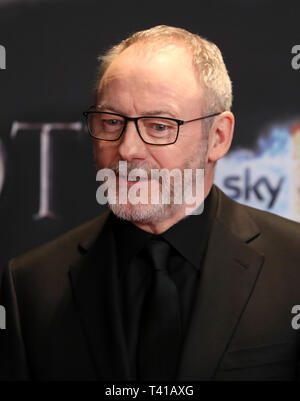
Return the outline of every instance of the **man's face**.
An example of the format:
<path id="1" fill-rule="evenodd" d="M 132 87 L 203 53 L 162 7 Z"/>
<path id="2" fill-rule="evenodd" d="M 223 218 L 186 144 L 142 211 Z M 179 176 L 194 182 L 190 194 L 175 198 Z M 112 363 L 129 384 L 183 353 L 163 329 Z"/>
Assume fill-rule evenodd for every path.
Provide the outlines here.
<path id="1" fill-rule="evenodd" d="M 159 50 L 149 50 L 142 44 L 135 44 L 124 51 L 114 60 L 107 70 L 98 88 L 97 109 L 103 111 L 114 112 L 131 117 L 152 115 L 187 120 L 195 119 L 203 115 L 201 98 L 202 90 L 194 71 L 190 54 L 184 47 L 172 45 Z M 178 138 L 174 144 L 162 146 L 157 146 L 144 143 L 138 134 L 134 122 L 128 122 L 127 128 L 122 137 L 117 141 L 113 142 L 94 140 L 94 151 L 98 169 L 111 168 L 117 173 L 119 161 L 127 161 L 128 172 L 134 168 L 144 168 L 150 174 L 151 168 L 162 169 L 206 168 L 206 158 L 207 142 L 203 135 L 201 121 L 197 121 L 181 126 Z M 159 220 L 173 215 L 182 205 L 149 204 L 118 204 L 110 206 L 115 214 L 128 220 L 145 222 Z M 150 180 L 145 183 L 151 193 Z M 128 188 L 134 183 L 128 181 Z"/>

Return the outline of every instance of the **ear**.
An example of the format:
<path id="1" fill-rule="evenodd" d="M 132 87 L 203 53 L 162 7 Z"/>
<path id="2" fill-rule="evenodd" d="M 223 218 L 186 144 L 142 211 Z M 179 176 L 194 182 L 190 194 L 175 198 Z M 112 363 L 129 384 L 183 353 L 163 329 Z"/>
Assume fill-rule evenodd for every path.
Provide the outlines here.
<path id="1" fill-rule="evenodd" d="M 208 151 L 207 158 L 208 156 L 208 161 L 213 163 L 222 158 L 228 151 L 230 147 L 232 140 L 234 128 L 234 116 L 230 111 L 225 111 L 215 118 L 214 122 L 210 130 L 209 136 Z"/>

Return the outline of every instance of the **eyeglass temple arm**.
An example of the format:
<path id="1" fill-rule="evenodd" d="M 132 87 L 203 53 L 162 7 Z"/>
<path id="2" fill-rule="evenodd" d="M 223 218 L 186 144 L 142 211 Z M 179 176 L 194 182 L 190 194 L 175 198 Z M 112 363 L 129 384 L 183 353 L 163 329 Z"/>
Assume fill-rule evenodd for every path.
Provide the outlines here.
<path id="1" fill-rule="evenodd" d="M 207 116 L 202 117 L 186 121 L 181 120 L 181 124 L 187 123 L 200 120 L 205 119 L 207 118 L 216 116 L 221 114 L 223 112 L 217 112 L 219 113 L 214 113 Z"/>

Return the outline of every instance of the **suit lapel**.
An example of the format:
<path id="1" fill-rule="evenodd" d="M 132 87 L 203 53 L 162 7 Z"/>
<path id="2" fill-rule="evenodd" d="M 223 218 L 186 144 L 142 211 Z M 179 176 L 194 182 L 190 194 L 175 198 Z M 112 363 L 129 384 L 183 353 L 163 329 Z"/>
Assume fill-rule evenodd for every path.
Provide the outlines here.
<path id="1" fill-rule="evenodd" d="M 91 356 L 99 379 L 104 380 L 112 380 L 129 379 L 129 371 L 128 358 L 125 343 L 120 305 L 119 292 L 117 276 L 116 252 L 113 234 L 109 224 L 105 224 L 109 214 L 107 214 L 105 219 L 104 226 L 99 236 L 92 246 L 86 252 L 84 249 L 88 248 L 89 244 L 81 244 L 81 250 L 86 253 L 83 258 L 75 265 L 71 267 L 70 272 L 71 282 L 75 299 L 86 336 Z"/>
<path id="2" fill-rule="evenodd" d="M 217 188 L 213 187 L 217 204 L 217 212 L 212 228 L 205 260 L 198 286 L 190 322 L 182 351 L 182 357 L 179 365 L 177 377 L 178 380 L 207 380 L 212 379 L 220 361 L 230 342 L 245 308 L 250 298 L 263 263 L 264 257 L 247 244 L 259 235 L 259 229 L 247 213 L 228 198 Z"/>

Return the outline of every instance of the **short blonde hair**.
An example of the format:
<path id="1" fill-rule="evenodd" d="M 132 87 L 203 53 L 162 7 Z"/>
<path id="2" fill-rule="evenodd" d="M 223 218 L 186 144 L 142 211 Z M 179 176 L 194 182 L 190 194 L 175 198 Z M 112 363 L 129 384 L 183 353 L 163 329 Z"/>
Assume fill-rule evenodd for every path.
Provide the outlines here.
<path id="1" fill-rule="evenodd" d="M 221 53 L 218 47 L 213 43 L 198 35 L 181 28 L 163 25 L 159 25 L 149 29 L 137 32 L 127 38 L 109 49 L 105 54 L 98 57 L 100 64 L 98 71 L 96 90 L 104 74 L 114 59 L 128 47 L 138 42 L 143 42 L 152 45 L 182 43 L 192 52 L 192 60 L 199 78 L 204 90 L 204 106 L 205 112 L 230 111 L 232 103 L 232 84 Z"/>

